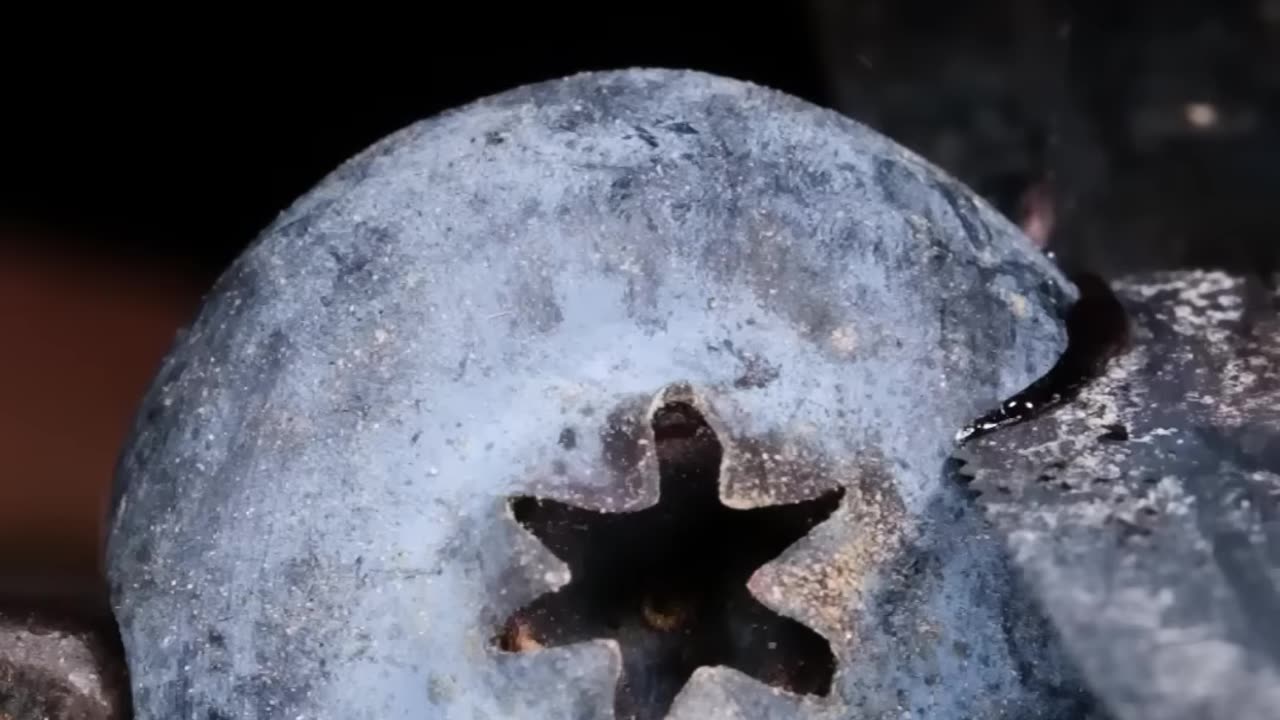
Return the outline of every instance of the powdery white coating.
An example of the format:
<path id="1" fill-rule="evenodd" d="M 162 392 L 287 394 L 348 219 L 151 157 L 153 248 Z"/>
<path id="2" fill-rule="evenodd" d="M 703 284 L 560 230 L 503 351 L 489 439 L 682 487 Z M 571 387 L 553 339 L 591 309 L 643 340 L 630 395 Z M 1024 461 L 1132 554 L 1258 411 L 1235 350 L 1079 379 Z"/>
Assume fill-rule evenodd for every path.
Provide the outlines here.
<path id="1" fill-rule="evenodd" d="M 608 643 L 504 657 L 488 646 L 500 619 L 536 595 L 568 581 L 565 567 L 513 521 L 503 498 L 528 490 L 613 512 L 655 501 L 652 464 L 619 468 L 602 435 L 619 408 L 648 406 L 670 384 L 686 382 L 713 407 L 724 434 L 727 472 L 745 464 L 747 443 L 766 437 L 776 460 L 802 453 L 847 473 L 829 480 L 853 486 L 871 476 L 900 513 L 892 537 L 866 539 L 896 549 L 852 578 L 865 602 L 840 608 L 862 640 L 845 648 L 837 693 L 796 717 L 839 716 L 843 708 L 906 705 L 930 718 L 967 718 L 993 703 L 1053 706 L 1053 692 L 1020 676 L 1004 633 L 1032 613 L 1010 610 L 996 544 L 977 536 L 963 504 L 944 487 L 942 468 L 956 427 L 1045 372 L 1065 344 L 1058 317 L 1075 292 L 1008 222 L 936 169 L 853 121 L 764 88 L 697 73 L 648 70 L 583 75 L 515 90 L 410 126 L 351 160 L 283 215 L 227 273 L 160 371 L 121 466 L 110 548 L 110 577 L 129 655 L 138 718 L 341 718 L 609 717 L 619 661 Z M 890 616 L 933 627 L 954 657 L 937 659 L 917 639 L 904 651 Z M 859 531 L 840 517 L 807 542 L 811 555 Z M 776 480 L 750 502 L 801 496 L 811 488 Z M 930 551 L 926 570 L 908 572 L 915 547 Z M 802 615 L 805 598 L 782 597 L 778 608 Z M 891 590 L 911 599 L 879 612 Z M 1046 662 L 1049 685 L 1066 671 Z M 644 453 L 650 434 L 626 438 Z M 743 693 L 771 693 L 754 680 Z"/>

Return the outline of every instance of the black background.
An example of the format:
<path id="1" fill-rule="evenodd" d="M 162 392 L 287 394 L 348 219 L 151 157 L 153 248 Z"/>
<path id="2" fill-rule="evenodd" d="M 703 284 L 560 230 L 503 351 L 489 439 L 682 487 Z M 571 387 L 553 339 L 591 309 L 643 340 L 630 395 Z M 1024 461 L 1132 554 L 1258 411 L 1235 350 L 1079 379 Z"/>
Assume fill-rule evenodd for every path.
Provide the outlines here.
<path id="1" fill-rule="evenodd" d="M 88 47 L 71 42 L 71 54 L 49 47 L 22 63 L 21 89 L 6 100 L 8 121 L 17 123 L 5 132 L 0 218 L 54 231 L 76 251 L 193 262 L 212 273 L 231 259 L 273 216 L 342 161 L 384 135 L 436 112 L 522 84 L 587 70 L 635 66 L 692 67 L 760 82 L 821 102 L 826 100 L 804 3 L 780 3 L 766 12 L 696 13 L 640 7 L 606 13 L 583 10 L 517 14 L 499 7 L 451 8 L 447 14 L 415 13 L 412 18 L 364 16 L 345 28 L 306 29 L 281 26 L 228 39 L 217 31 L 206 37 L 196 25 L 180 34 L 162 30 L 141 40 Z"/>

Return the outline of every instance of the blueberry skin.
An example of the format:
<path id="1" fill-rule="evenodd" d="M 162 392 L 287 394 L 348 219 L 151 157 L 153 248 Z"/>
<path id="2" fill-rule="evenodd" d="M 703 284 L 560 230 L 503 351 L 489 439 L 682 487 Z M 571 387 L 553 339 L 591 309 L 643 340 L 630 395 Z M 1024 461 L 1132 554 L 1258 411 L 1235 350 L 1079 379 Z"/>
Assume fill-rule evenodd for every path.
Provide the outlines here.
<path id="1" fill-rule="evenodd" d="M 1047 371 L 1066 344 L 1060 321 L 1076 290 L 1013 227 L 973 193 L 908 151 L 850 119 L 766 88 L 697 72 L 632 70 L 581 75 L 511 90 L 405 128 L 347 162 L 280 216 L 221 278 L 158 372 L 119 464 L 107 564 L 139 718 L 611 718 L 618 651 L 604 642 L 506 656 L 490 647 L 492 631 L 514 609 L 567 580 L 565 566 L 513 521 L 504 498 L 529 491 L 612 512 L 641 507 L 657 499 L 643 429 L 627 439 L 631 454 L 608 449 L 608 418 L 642 410 L 672 383 L 686 383 L 716 414 L 730 462 L 744 467 L 762 438 L 853 488 L 839 512 L 760 573 L 760 599 L 827 636 L 841 664 L 830 697 L 791 696 L 722 669 L 699 670 L 676 702 L 671 717 L 869 717 L 908 710 L 933 718 L 1053 716 L 1073 710 L 1060 689 L 1074 678 L 999 553 L 943 469 L 958 427 Z M 747 507 L 807 497 L 813 488 L 785 476 L 741 477 L 721 487 L 726 501 Z"/>

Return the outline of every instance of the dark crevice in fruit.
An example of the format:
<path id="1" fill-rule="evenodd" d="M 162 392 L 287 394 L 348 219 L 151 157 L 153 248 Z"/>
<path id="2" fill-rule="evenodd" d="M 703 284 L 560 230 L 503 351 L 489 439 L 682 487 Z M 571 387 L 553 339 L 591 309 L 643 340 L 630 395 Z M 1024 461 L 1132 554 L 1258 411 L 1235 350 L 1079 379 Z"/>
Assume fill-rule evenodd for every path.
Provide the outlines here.
<path id="1" fill-rule="evenodd" d="M 765 683 L 799 694 L 826 695 L 830 690 L 836 662 L 829 643 L 812 629 L 765 607 L 746 588 L 751 574 L 827 518 L 840 504 L 843 488 L 804 502 L 744 510 L 728 508 L 720 502 L 718 479 L 724 448 L 699 411 L 685 402 L 672 402 L 657 410 L 651 418 L 660 470 L 660 499 L 656 505 L 632 513 L 600 513 L 550 500 L 524 496 L 511 501 L 515 517 L 571 567 L 571 583 L 538 598 L 512 615 L 495 642 L 505 651 L 521 651 L 605 638 L 618 641 L 624 668 L 614 696 L 617 718 L 655 720 L 665 716 L 680 689 L 699 666 L 731 666 Z"/>
<path id="2" fill-rule="evenodd" d="M 1034 418 L 1071 400 L 1090 382 L 1100 376 L 1111 359 L 1124 350 L 1129 340 L 1129 321 L 1126 309 L 1103 278 L 1089 273 L 1081 273 L 1071 277 L 1081 294 L 1066 316 L 1067 347 L 1057 362 L 1047 373 L 991 411 L 964 427 L 957 435 L 957 441 L 963 443 L 1002 428 Z"/>
<path id="3" fill-rule="evenodd" d="M 1122 424 L 1111 424 L 1104 427 L 1105 432 L 1099 436 L 1099 441 L 1118 442 L 1123 442 L 1128 441 L 1130 437 L 1127 428 Z"/>

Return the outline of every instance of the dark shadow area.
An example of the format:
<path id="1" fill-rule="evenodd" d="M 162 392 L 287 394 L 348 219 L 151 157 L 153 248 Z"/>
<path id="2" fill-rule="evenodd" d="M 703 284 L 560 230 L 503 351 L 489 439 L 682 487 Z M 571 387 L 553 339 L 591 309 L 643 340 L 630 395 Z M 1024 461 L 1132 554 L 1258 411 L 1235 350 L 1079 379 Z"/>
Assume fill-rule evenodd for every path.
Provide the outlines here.
<path id="1" fill-rule="evenodd" d="M 1129 337 L 1129 321 L 1127 312 L 1106 281 L 1094 274 L 1076 273 L 1071 276 L 1081 296 L 1071 307 L 1065 319 L 1068 345 L 1053 367 L 1044 375 L 988 413 L 969 424 L 958 433 L 957 438 L 961 442 L 973 439 L 1007 426 L 1033 418 L 1072 399 L 1084 386 L 1103 372 L 1111 358 L 1124 351 Z"/>
<path id="2" fill-rule="evenodd" d="M 497 642 L 504 650 L 517 651 L 611 637 L 619 642 L 624 667 L 614 700 L 618 718 L 661 719 L 694 670 L 702 666 L 730 666 L 769 684 L 797 693 L 824 695 L 829 691 L 836 663 L 828 642 L 803 624 L 777 614 L 757 601 L 745 587 L 751 575 L 828 517 L 838 506 L 845 492 L 841 488 L 806 502 L 745 510 L 730 509 L 720 502 L 717 488 L 723 447 L 698 411 L 685 403 L 671 403 L 657 411 L 652 419 L 660 468 L 660 500 L 655 506 L 631 513 L 600 513 L 544 499 L 523 496 L 512 501 L 515 517 L 570 567 L 572 581 L 558 592 L 546 594 L 513 615 Z"/>

